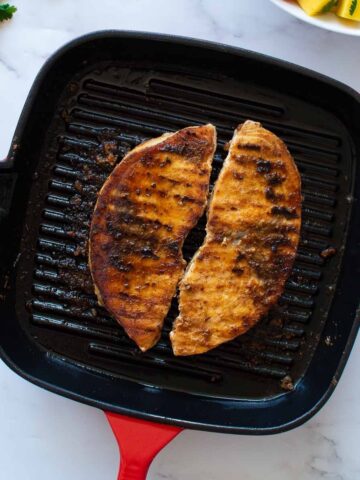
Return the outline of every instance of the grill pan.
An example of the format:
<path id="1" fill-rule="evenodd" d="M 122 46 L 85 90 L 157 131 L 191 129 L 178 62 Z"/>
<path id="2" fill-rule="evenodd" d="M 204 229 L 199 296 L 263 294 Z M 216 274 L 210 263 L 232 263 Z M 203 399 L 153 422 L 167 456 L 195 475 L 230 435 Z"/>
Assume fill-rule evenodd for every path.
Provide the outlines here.
<path id="1" fill-rule="evenodd" d="M 1 302 L 0 342 L 2 359 L 21 376 L 46 389 L 105 410 L 115 432 L 125 443 L 139 440 L 138 429 L 145 429 L 154 449 L 143 460 L 147 467 L 157 451 L 184 427 L 223 432 L 254 434 L 278 433 L 301 424 L 321 407 L 335 388 L 348 357 L 358 329 L 360 218 L 358 204 L 360 188 L 360 96 L 349 88 L 326 77 L 291 64 L 240 49 L 195 40 L 135 32 L 101 31 L 76 39 L 55 53 L 40 71 L 23 109 L 6 162 L 0 166 L 1 268 L 0 286 Z M 301 172 L 303 189 L 303 226 L 296 262 L 278 306 L 247 334 L 202 356 L 176 359 L 172 354 L 167 336 L 178 307 L 174 300 L 159 344 L 149 352 L 140 354 L 118 325 L 97 305 L 87 265 L 87 234 L 97 192 L 113 167 L 105 159 L 110 150 L 118 159 L 142 140 L 188 126 L 211 122 L 218 128 L 218 148 L 214 160 L 212 183 L 216 179 L 225 156 L 223 148 L 238 123 L 247 119 L 257 120 L 282 138 L 287 144 Z M 204 217 L 185 242 L 183 255 L 188 261 L 204 239 Z M 145 447 L 137 445 L 138 464 L 138 472 Z M 126 478 L 138 478 L 127 471 Z"/>

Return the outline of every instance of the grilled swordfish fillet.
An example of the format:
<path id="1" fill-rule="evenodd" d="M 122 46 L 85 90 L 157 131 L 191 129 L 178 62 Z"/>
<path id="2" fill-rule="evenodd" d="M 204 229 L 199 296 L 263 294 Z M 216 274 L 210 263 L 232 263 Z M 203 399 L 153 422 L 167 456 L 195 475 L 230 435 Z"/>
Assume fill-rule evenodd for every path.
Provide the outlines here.
<path id="1" fill-rule="evenodd" d="M 139 145 L 128 153 L 107 179 L 100 191 L 93 215 L 90 233 L 89 262 L 98 300 L 123 327 L 130 338 L 134 340 L 141 350 L 146 351 L 159 340 L 164 319 L 167 313 L 178 282 L 183 273 L 185 265 L 181 251 L 184 240 L 204 211 L 208 194 L 211 165 L 216 144 L 216 131 L 212 125 L 189 127 L 172 134 L 168 133 Z"/>
<path id="2" fill-rule="evenodd" d="M 180 284 L 179 309 L 180 313 L 174 324 L 170 337 L 175 355 L 190 355 L 203 353 L 246 332 L 277 302 L 293 263 L 299 239 L 301 219 L 301 192 L 300 177 L 291 155 L 281 140 L 258 123 L 247 121 L 236 129 L 225 161 L 215 186 L 209 207 L 205 241 L 193 258 Z"/>

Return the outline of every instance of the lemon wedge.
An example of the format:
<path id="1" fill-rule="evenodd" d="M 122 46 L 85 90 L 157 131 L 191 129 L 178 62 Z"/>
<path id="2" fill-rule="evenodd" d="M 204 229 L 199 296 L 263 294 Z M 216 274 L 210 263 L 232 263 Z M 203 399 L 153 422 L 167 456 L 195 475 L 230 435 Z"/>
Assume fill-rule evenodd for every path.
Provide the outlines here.
<path id="1" fill-rule="evenodd" d="M 360 21 L 360 0 L 340 0 L 340 2 L 339 7 L 337 11 L 337 15 L 343 18 L 350 19 L 357 21 Z"/>
<path id="2" fill-rule="evenodd" d="M 325 13 L 330 11 L 338 4 L 338 0 L 298 0 L 298 2 L 302 9 L 309 15 L 315 15 L 321 13 Z"/>

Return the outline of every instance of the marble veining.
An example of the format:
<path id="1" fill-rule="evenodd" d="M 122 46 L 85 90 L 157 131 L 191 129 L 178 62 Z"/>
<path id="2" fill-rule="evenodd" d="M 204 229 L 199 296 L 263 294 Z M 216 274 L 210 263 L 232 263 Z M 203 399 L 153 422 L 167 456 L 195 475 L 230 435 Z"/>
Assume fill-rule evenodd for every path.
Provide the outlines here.
<path id="1" fill-rule="evenodd" d="M 62 45 L 77 36 L 94 30 L 110 28 L 159 32 L 201 38 L 242 47 L 278 57 L 311 68 L 340 80 L 360 91 L 359 37 L 349 37 L 315 28 L 289 16 L 266 0 L 105 0 L 98 2 L 87 0 L 39 0 L 33 3 L 26 0 L 13 0 L 19 9 L 12 21 L 0 25 L 0 159 L 6 157 L 13 133 L 27 94 L 38 71 L 49 55 Z M 299 480 L 360 480 L 360 457 L 358 449 L 360 441 L 360 384 L 357 367 L 360 363 L 360 349 L 357 341 L 337 390 L 322 410 L 305 425 L 289 432 L 269 437 L 236 436 L 186 430 L 161 452 L 152 464 L 148 476 L 149 480 Z M 94 480 L 115 478 L 118 464 L 118 449 L 102 412 L 46 392 L 24 381 L 0 362 L 0 479 L 57 480 Z"/>

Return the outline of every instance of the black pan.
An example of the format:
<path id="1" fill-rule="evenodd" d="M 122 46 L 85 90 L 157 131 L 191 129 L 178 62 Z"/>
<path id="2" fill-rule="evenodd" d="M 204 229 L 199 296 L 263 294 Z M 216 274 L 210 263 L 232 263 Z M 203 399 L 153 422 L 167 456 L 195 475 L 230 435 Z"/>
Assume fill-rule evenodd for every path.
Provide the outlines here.
<path id="1" fill-rule="evenodd" d="M 337 384 L 358 330 L 360 218 L 358 204 L 360 188 L 360 96 L 349 88 L 324 76 L 287 63 L 243 50 L 200 41 L 142 33 L 107 31 L 84 36 L 69 43 L 50 58 L 36 78 L 19 121 L 6 163 L 0 166 L 1 264 L 0 292 L 2 296 L 0 333 L 1 354 L 5 362 L 21 376 L 49 390 L 108 411 L 177 426 L 225 432 L 253 434 L 275 433 L 293 428 L 312 416 L 327 400 Z M 192 358 L 173 358 L 167 335 L 177 310 L 175 301 L 168 316 L 162 340 L 147 354 L 140 354 L 112 319 L 96 303 L 87 265 L 87 233 L 96 194 L 112 167 L 101 160 L 105 150 L 115 138 L 118 158 L 144 139 L 191 125 L 212 122 L 217 128 L 219 139 L 211 181 L 215 180 L 225 155 L 222 147 L 238 124 L 247 118 L 257 120 L 285 140 L 303 177 L 303 228 L 296 262 L 278 306 L 247 334 L 204 355 Z M 204 218 L 184 243 L 184 257 L 189 260 L 204 237 Z"/>

